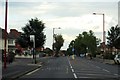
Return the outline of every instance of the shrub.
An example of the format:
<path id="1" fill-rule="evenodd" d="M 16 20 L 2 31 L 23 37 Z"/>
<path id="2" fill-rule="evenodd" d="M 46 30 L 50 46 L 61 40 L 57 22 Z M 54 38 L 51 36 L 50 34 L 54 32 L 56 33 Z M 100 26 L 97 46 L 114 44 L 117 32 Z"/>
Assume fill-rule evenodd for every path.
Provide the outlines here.
<path id="1" fill-rule="evenodd" d="M 111 53 L 105 53 L 103 56 L 104 59 L 112 59 L 113 60 L 115 56 L 116 55 L 114 55 Z"/>
<path id="2" fill-rule="evenodd" d="M 15 57 L 15 53 L 11 51 L 8 53 L 8 57 L 7 58 L 9 63 L 12 63 L 14 61 Z"/>

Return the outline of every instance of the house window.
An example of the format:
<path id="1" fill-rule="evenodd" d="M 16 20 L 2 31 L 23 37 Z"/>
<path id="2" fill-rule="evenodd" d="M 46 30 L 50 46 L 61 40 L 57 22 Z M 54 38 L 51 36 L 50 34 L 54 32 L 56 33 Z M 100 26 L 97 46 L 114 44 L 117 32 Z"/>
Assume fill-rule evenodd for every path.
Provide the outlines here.
<path id="1" fill-rule="evenodd" d="M 8 40 L 8 44 L 13 44 L 13 40 Z"/>

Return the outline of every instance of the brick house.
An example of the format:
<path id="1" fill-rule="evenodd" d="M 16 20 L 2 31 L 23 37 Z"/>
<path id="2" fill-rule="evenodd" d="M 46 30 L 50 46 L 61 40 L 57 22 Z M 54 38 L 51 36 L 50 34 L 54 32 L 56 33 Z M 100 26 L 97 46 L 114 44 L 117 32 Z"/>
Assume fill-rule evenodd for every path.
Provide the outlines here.
<path id="1" fill-rule="evenodd" d="M 20 37 L 21 33 L 22 32 L 19 32 L 15 29 L 10 29 L 10 31 L 8 35 L 8 49 L 14 51 L 14 53 L 16 49 L 21 48 L 19 44 L 16 43 L 16 39 Z"/>

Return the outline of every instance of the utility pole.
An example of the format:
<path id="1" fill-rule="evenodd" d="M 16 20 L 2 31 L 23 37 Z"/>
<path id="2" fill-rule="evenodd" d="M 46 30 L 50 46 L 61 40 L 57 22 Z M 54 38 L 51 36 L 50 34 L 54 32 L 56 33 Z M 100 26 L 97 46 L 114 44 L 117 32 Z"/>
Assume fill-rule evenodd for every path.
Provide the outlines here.
<path id="1" fill-rule="evenodd" d="M 7 62 L 6 56 L 6 52 L 7 40 L 6 42 L 7 38 L 7 20 L 8 8 L 8 0 L 6 0 L 5 11 L 5 27 L 4 36 L 5 40 L 4 45 L 4 69 L 6 69 L 6 60 Z"/>

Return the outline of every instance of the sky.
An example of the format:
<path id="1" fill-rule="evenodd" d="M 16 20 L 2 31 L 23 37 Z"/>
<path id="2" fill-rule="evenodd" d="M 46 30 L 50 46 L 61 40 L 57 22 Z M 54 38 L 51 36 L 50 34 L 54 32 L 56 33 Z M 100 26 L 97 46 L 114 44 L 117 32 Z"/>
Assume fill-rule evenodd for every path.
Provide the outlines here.
<path id="1" fill-rule="evenodd" d="M 116 26 L 118 23 L 118 1 L 120 0 L 109 0 L 109 2 L 108 2 L 104 0 L 81 0 L 59 0 L 61 1 L 55 0 L 51 0 L 53 1 L 47 0 L 16 0 L 7 0 L 9 1 L 8 16 L 8 33 L 10 29 L 17 29 L 18 31 L 22 31 L 21 28 L 25 26 L 31 18 L 33 18 L 37 17 L 38 19 L 43 21 L 44 24 L 45 22 L 45 27 L 44 32 L 46 36 L 46 41 L 44 46 L 52 48 L 52 44 L 53 38 L 52 39 L 53 33 L 53 28 L 57 28 L 59 27 L 62 29 L 55 29 L 55 34 L 61 34 L 65 40 L 62 49 L 67 49 L 68 46 L 71 41 L 73 40 L 80 34 L 84 31 L 87 31 L 92 30 L 95 34 L 96 37 L 101 39 L 102 40 L 103 19 L 102 15 L 93 15 L 94 12 L 99 13 L 104 13 L 105 15 L 105 27 L 106 35 L 107 37 L 107 32 L 112 26 Z M 4 22 L 5 4 L 4 0 L 0 2 L 0 27 L 4 28 Z"/>

